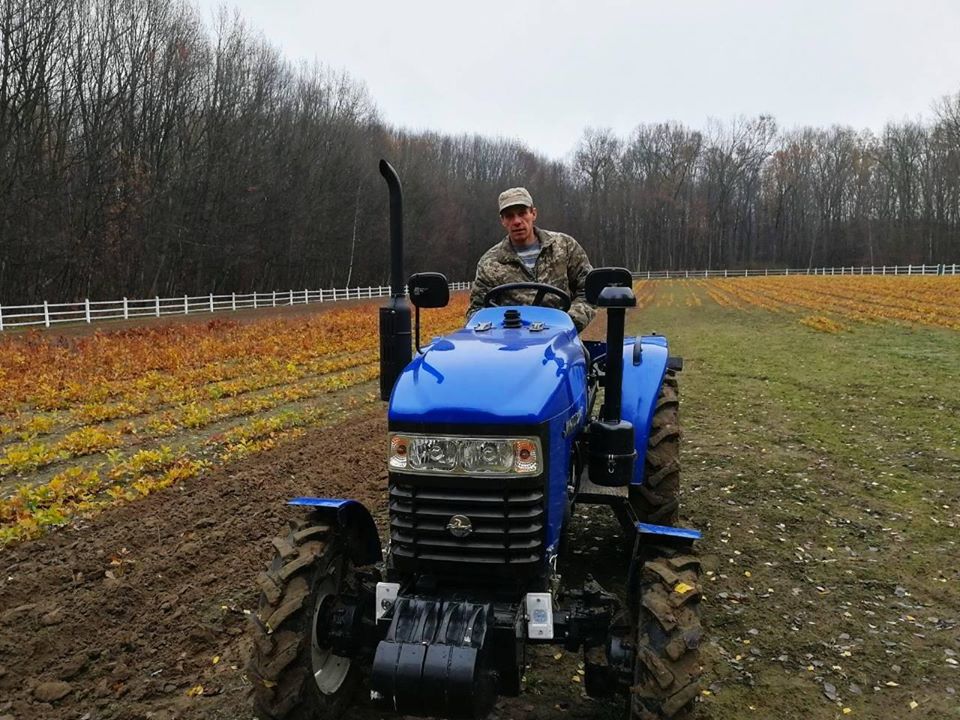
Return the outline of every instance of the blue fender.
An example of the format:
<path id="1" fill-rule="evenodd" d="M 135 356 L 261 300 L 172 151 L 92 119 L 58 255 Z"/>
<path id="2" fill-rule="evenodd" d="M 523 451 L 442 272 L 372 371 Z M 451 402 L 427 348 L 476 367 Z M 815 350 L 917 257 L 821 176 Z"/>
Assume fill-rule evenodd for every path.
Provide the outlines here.
<path id="1" fill-rule="evenodd" d="M 623 357 L 622 418 L 633 425 L 635 435 L 634 439 L 637 457 L 630 485 L 643 484 L 645 467 L 644 461 L 657 397 L 667 369 L 668 357 L 667 338 L 657 335 L 637 337 L 625 337 L 622 351 Z M 608 352 L 606 343 L 587 340 L 585 344 L 590 355 L 594 360 L 603 359 Z"/>
<path id="2" fill-rule="evenodd" d="M 293 506 L 308 507 L 325 521 L 335 526 L 344 540 L 345 547 L 353 563 L 358 566 L 374 564 L 382 561 L 382 553 L 378 531 L 371 515 L 364 505 L 357 501 L 348 499 L 299 497 L 289 500 L 287 504 Z"/>
<path id="3" fill-rule="evenodd" d="M 632 423 L 635 431 L 635 446 L 638 453 L 631 484 L 638 485 L 643 483 L 645 468 L 643 460 L 645 456 L 658 394 L 667 368 L 668 354 L 667 340 L 662 336 L 644 336 L 635 338 L 626 338 L 623 350 L 623 362 L 624 372 L 622 398 L 622 418 Z"/>
<path id="4" fill-rule="evenodd" d="M 702 533 L 695 529 L 658 525 L 640 522 L 636 522 L 635 527 L 637 533 L 653 543 L 659 540 L 669 540 L 685 542 L 693 542 L 702 538 Z"/>

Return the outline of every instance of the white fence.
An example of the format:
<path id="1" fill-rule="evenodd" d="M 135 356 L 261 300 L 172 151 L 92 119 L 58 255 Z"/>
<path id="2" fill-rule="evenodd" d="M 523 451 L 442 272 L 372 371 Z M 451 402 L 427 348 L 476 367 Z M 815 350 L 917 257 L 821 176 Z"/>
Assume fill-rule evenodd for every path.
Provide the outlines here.
<path id="1" fill-rule="evenodd" d="M 712 270 L 679 270 L 645 271 L 633 273 L 636 279 L 704 278 L 762 276 L 829 275 L 960 275 L 960 264 L 936 264 L 931 265 L 867 266 L 844 266 L 824 268 L 774 269 Z"/>
<path id="2" fill-rule="evenodd" d="M 45 303 L 32 305 L 0 306 L 0 331 L 14 327 L 35 326 L 49 327 L 59 323 L 91 323 L 104 320 L 181 315 L 250 309 L 384 297 L 390 296 L 390 285 L 336 289 L 272 291 L 241 294 L 190 296 L 170 298 L 127 299 L 104 301 L 92 301 L 88 299 L 77 303 Z M 464 290 L 470 288 L 470 282 L 450 283 L 450 290 Z"/>
<path id="3" fill-rule="evenodd" d="M 85 300 L 77 303 L 45 303 L 32 305 L 0 306 L 0 331 L 14 327 L 37 326 L 49 327 L 59 323 L 91 323 L 104 320 L 220 312 L 290 305 L 385 297 L 390 295 L 389 285 L 336 289 L 275 291 L 243 294 L 188 296 L 169 298 L 127 299 L 104 301 Z M 637 272 L 633 274 L 636 279 L 699 278 L 764 276 L 827 275 L 960 275 L 960 264 L 938 264 L 934 265 L 866 266 L 845 266 L 825 268 L 717 270 L 670 270 Z M 470 282 L 449 283 L 452 291 L 470 289 Z"/>

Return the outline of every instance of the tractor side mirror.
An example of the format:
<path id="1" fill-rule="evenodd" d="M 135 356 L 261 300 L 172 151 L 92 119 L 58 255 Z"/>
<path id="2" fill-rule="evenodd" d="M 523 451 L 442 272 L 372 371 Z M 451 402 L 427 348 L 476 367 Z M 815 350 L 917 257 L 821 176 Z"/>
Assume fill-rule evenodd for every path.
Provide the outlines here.
<path id="1" fill-rule="evenodd" d="M 441 308 L 447 306 L 450 297 L 449 286 L 446 278 L 443 274 L 434 272 L 412 274 L 408 281 L 408 292 L 411 303 L 417 308 Z"/>
<path id="2" fill-rule="evenodd" d="M 604 289 L 611 286 L 632 288 L 633 280 L 631 273 L 626 268 L 594 268 L 587 276 L 584 291 L 587 302 L 596 306 Z"/>

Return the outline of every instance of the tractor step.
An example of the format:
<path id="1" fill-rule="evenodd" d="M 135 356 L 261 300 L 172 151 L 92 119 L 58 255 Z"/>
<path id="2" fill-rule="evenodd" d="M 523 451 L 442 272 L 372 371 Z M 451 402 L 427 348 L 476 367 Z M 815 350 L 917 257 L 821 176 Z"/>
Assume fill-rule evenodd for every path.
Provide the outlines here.
<path id="1" fill-rule="evenodd" d="M 588 477 L 585 471 L 581 476 L 576 502 L 592 504 L 616 504 L 621 502 L 627 500 L 629 495 L 628 486 L 603 486 L 593 483 Z"/>

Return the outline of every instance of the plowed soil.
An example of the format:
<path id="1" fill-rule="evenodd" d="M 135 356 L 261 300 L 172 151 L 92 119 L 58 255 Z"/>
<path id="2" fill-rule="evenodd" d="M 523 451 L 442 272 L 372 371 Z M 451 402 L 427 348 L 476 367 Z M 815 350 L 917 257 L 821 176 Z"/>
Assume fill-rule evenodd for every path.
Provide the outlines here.
<path id="1" fill-rule="evenodd" d="M 960 335 L 954 332 L 870 324 L 829 336 L 808 328 L 797 315 L 720 308 L 689 283 L 658 286 L 656 303 L 636 312 L 630 331 L 669 330 L 671 351 L 687 359 L 681 378 L 684 470 L 681 524 L 703 529 L 705 643 L 701 648 L 706 684 L 695 716 L 700 720 L 755 718 L 959 718 L 960 616 L 957 528 L 960 524 L 960 375 Z M 270 540 L 294 510 L 283 505 L 288 498 L 302 494 L 354 497 L 371 509 L 381 528 L 385 527 L 384 408 L 381 403 L 330 428 L 313 430 L 288 444 L 62 530 L 0 552 L 0 720 L 195 719 L 250 720 L 249 686 L 243 675 L 246 615 L 257 603 L 254 577 L 271 556 Z M 622 703 L 584 698 L 575 656 L 546 647 L 534 652 L 521 697 L 501 700 L 494 715 L 502 719 L 623 718 Z M 570 586 L 587 570 L 615 591 L 625 563 L 619 530 L 606 508 L 576 510 L 563 576 Z M 371 720 L 384 716 L 361 699 L 346 720 Z"/>
<path id="2" fill-rule="evenodd" d="M 285 506 L 287 499 L 303 494 L 357 499 L 369 508 L 381 528 L 386 526 L 386 475 L 382 453 L 385 406 L 378 404 L 338 426 L 317 429 L 272 451 L 211 471 L 203 477 L 126 505 L 111 508 L 94 518 L 0 552 L 0 719 L 252 718 L 244 669 L 247 652 L 246 613 L 256 609 L 257 592 L 254 579 L 273 555 L 270 541 L 288 519 L 300 511 Z M 571 678 L 577 675 L 577 657 L 554 660 L 548 647 L 540 653 L 552 668 L 562 668 L 568 692 L 560 697 L 532 675 L 525 698 L 501 701 L 498 711 L 507 716 L 568 715 L 573 706 L 584 704 L 581 716 L 590 716 L 597 710 Z M 256 321 L 268 316 L 323 312 L 345 304 L 304 305 L 229 314 L 232 320 Z M 148 319 L 56 328 L 57 335 L 86 334 L 96 329 L 115 330 L 152 321 Z M 366 720 L 382 716 L 360 698 L 351 718 Z M 601 316 L 591 327 L 588 338 L 602 339 L 606 324 Z M 205 315 L 190 315 L 178 323 L 210 319 Z"/>
<path id="3" fill-rule="evenodd" d="M 199 480 L 106 512 L 88 523 L 16 547 L 2 556 L 3 583 L 0 589 L 0 652 L 5 666 L 0 677 L 0 711 L 18 718 L 250 717 L 242 675 L 245 615 L 256 603 L 253 578 L 269 557 L 269 541 L 286 517 L 285 499 L 309 492 L 356 497 L 376 511 L 383 510 L 385 478 L 380 448 L 385 429 L 380 411 L 335 430 L 318 431 L 287 446 Z M 189 698 L 186 691 L 202 684 L 203 696 Z M 70 690 L 63 698 L 49 703 L 41 700 Z"/>
<path id="4" fill-rule="evenodd" d="M 387 429 L 380 406 L 340 427 L 315 431 L 275 450 L 128 505 L 110 509 L 91 521 L 6 550 L 0 557 L 0 718 L 28 719 L 251 718 L 247 680 L 242 676 L 246 647 L 244 611 L 256 608 L 255 576 L 271 557 L 270 539 L 296 510 L 285 507 L 285 500 L 303 494 L 350 497 L 363 501 L 383 528 L 386 515 L 386 480 L 381 443 Z M 500 706 L 507 716 L 539 717 L 541 708 L 558 715 L 579 702 L 590 703 L 572 686 L 570 698 L 532 694 Z M 359 720 L 380 717 L 380 713 L 362 703 L 351 716 Z M 576 671 L 576 657 L 565 671 L 567 681 Z"/>

